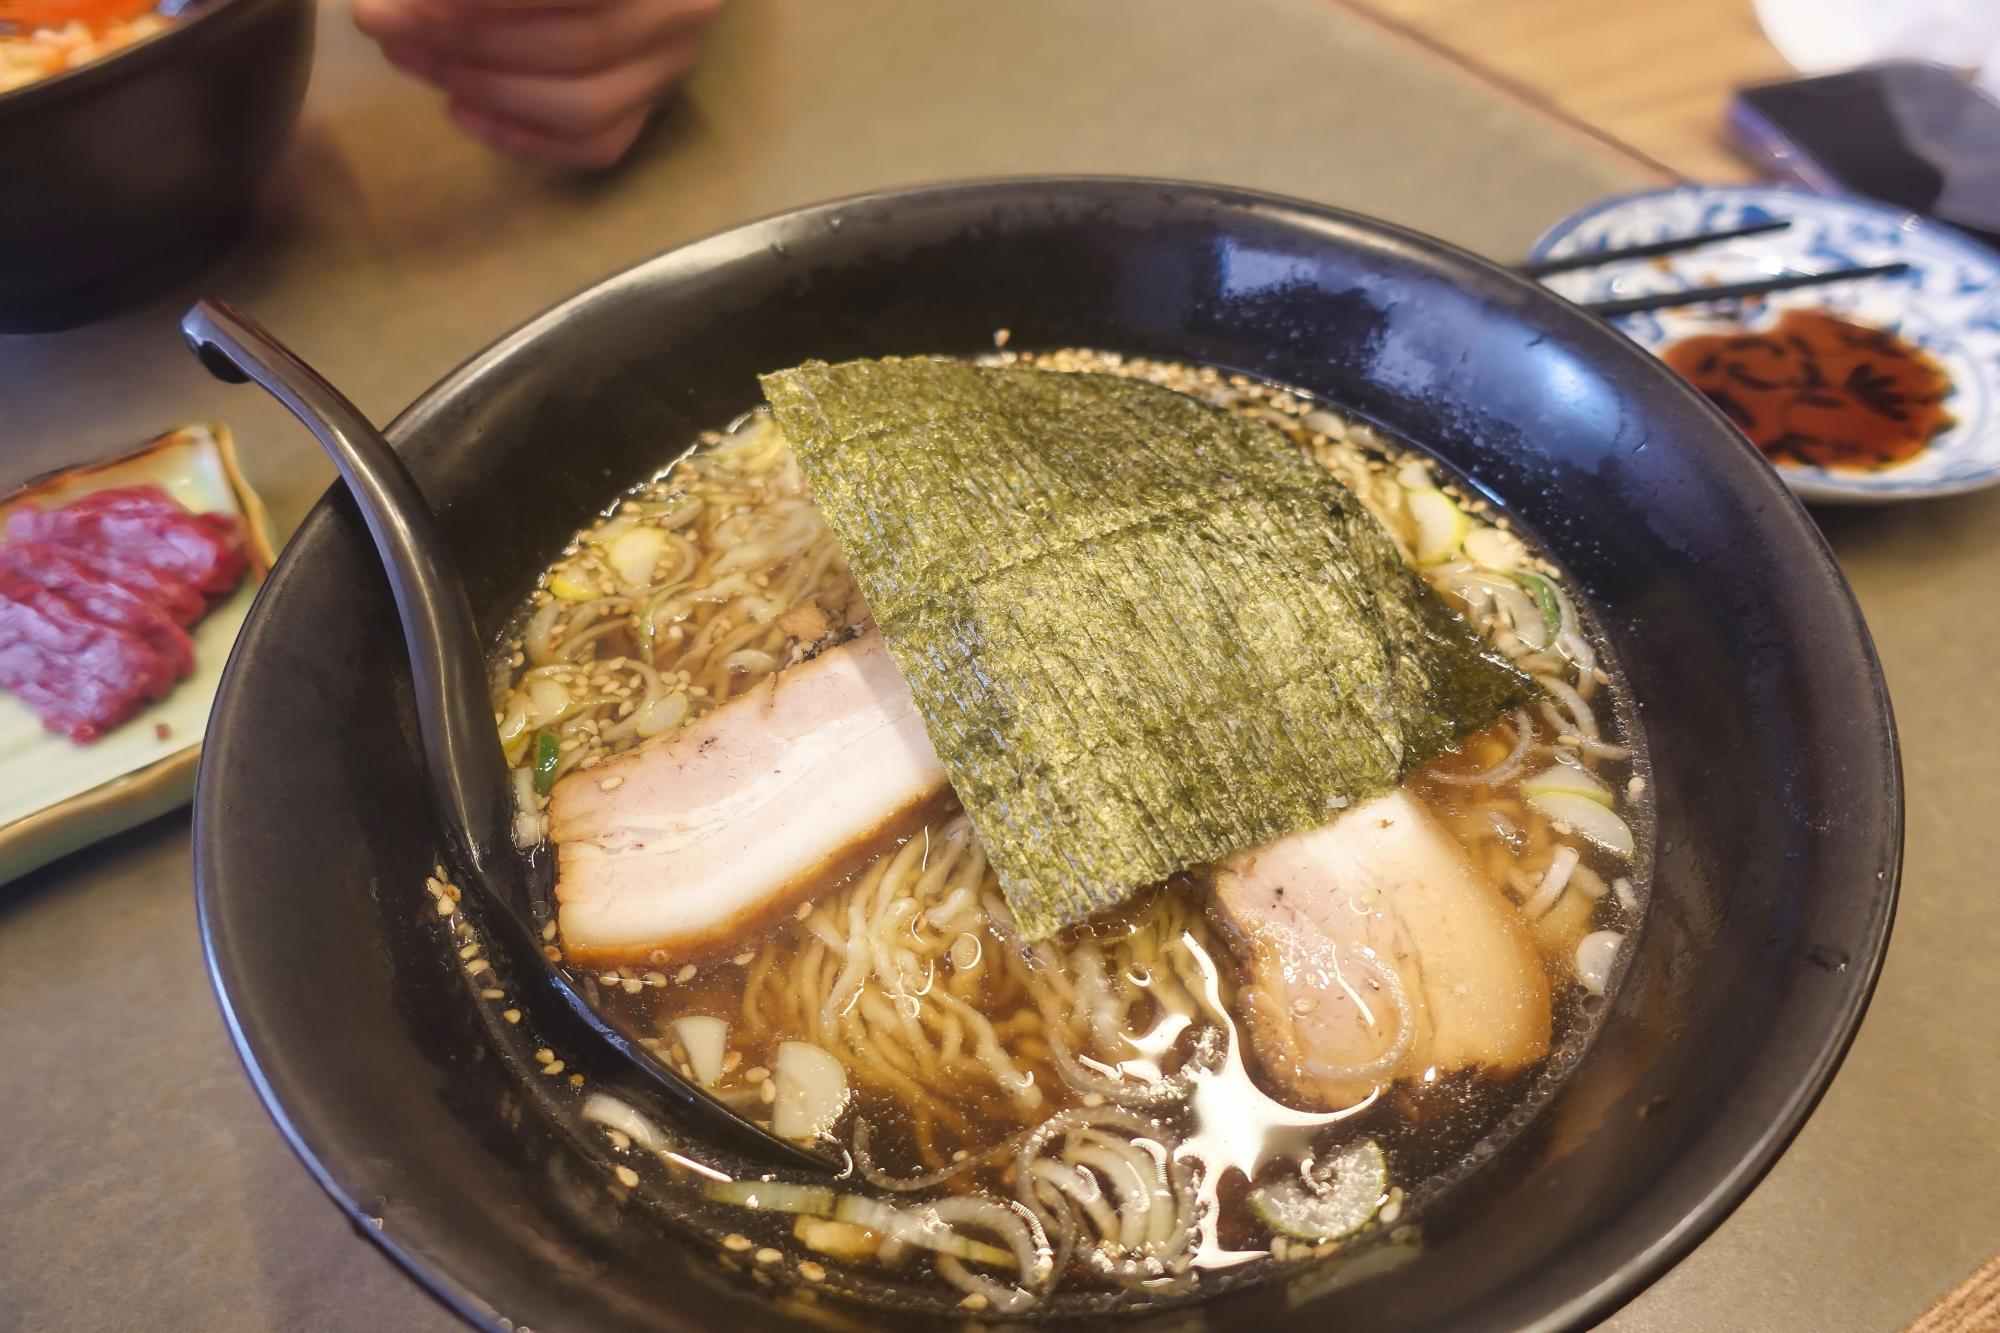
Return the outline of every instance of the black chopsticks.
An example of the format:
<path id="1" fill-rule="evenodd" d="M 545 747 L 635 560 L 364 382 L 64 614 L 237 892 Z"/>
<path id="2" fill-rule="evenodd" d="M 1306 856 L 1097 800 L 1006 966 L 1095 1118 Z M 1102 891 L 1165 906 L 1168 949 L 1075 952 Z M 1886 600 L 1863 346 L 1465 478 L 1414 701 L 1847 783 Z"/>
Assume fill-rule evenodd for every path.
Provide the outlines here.
<path id="1" fill-rule="evenodd" d="M 1735 283 L 1686 288 L 1614 300 L 1576 303 L 1582 310 L 1606 318 L 1719 301 L 1752 299 L 1783 291 L 1905 273 L 1911 267 L 1904 261 L 1811 273 L 1795 273 Z M 1791 226 L 1790 220 L 1772 219 L 1736 227 L 1635 245 L 1592 251 L 1519 265 L 1515 271 L 1536 279 L 1619 261 L 1657 257 L 1677 253 L 1721 241 L 1780 231 Z"/>
<path id="2" fill-rule="evenodd" d="M 1691 288 L 1608 301 L 1577 303 L 1581 309 L 1606 318 L 1703 303 L 1754 298 L 1778 292 L 1876 277 L 1894 276 L 1908 271 L 1910 265 L 1901 261 L 1886 264 L 1848 268 L 1817 273 L 1799 273 L 1743 282 Z"/>
<path id="3" fill-rule="evenodd" d="M 1671 254 L 1725 240 L 1770 233 L 1786 229 L 1792 224 L 1789 219 L 1772 219 L 1731 228 L 1622 247 L 1578 253 L 1558 258 L 1525 263 L 1516 267 L 1516 271 L 1527 277 L 1540 278 L 1619 261 L 1654 257 Z"/>

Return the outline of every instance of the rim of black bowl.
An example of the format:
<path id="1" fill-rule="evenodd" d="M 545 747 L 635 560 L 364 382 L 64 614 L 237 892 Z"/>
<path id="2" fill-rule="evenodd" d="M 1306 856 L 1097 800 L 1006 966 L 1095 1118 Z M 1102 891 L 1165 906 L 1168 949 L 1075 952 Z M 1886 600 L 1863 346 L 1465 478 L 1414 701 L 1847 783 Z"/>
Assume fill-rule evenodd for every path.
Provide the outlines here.
<path id="1" fill-rule="evenodd" d="M 87 62 L 0 93 L 0 120 L 20 107 L 84 93 L 104 83 L 126 77 L 142 65 L 171 57 L 181 43 L 196 40 L 194 33 L 226 13 L 256 7 L 298 2 L 298 0 L 203 0 L 192 11 L 173 20 L 167 28 L 117 48 Z"/>
<path id="2" fill-rule="evenodd" d="M 1886 867 L 1871 928 L 1873 947 L 1853 970 L 1832 1023 L 1775 1115 L 1739 1140 L 1734 1158 L 1709 1171 L 1699 1203 L 1656 1228 L 1653 1238 L 1580 1281 L 1556 1284 L 1514 1309 L 1532 1311 L 1509 1327 L 1538 1330 L 1582 1327 L 1607 1316 L 1666 1273 L 1715 1230 L 1774 1166 L 1822 1099 L 1854 1041 L 1879 979 L 1899 896 L 1906 819 L 1900 749 L 1885 678 L 1861 609 L 1829 546 L 1798 498 L 1767 465 L 1752 482 L 1806 545 L 1838 596 L 1868 671 L 1888 787 Z M 1367 230 L 1411 248 L 1477 267 L 1559 318 L 1596 327 L 1608 352 L 1731 434 L 1734 428 L 1711 402 L 1653 357 L 1546 289 L 1485 257 L 1420 232 L 1342 209 L 1268 192 L 1163 178 L 1105 175 L 1029 175 L 928 183 L 860 193 L 770 214 L 688 241 L 583 287 L 466 359 L 398 415 L 385 432 L 399 442 L 474 380 L 562 323 L 571 310 L 663 268 L 686 264 L 703 248 L 715 262 L 765 250 L 773 232 L 860 207 L 1027 189 L 1147 191 Z M 297 1093 L 274 1080 L 257 1052 L 266 1043 L 255 1014 L 240 1011 L 230 992 L 239 967 L 215 929 L 220 772 L 234 722 L 227 704 L 244 655 L 234 651 L 220 683 L 195 797 L 194 830 L 197 913 L 212 983 L 233 1043 L 265 1108 L 301 1162 L 355 1225 L 433 1296 L 473 1325 L 513 1328 L 441 1255 L 375 1218 L 343 1183 L 352 1153 L 305 1132 L 286 1109 Z M 286 574 L 287 550 L 267 579 L 238 642 L 248 643 L 264 602 Z M 306 521 L 319 517 L 339 488 L 336 482 Z M 273 0 L 215 0 L 217 7 Z"/>

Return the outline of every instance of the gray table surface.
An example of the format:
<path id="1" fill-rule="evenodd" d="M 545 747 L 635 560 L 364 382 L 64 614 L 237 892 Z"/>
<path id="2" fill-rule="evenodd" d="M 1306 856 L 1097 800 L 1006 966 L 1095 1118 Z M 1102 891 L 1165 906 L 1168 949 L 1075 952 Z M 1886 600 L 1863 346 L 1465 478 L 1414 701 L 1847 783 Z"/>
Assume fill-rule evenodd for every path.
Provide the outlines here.
<path id="1" fill-rule="evenodd" d="M 1651 183 L 1641 172 L 1317 0 L 1045 0 L 999 6 L 959 0 L 736 0 L 692 85 L 627 170 L 602 180 L 569 181 L 495 159 L 449 130 L 432 95 L 395 75 L 355 36 L 337 0 L 323 16 L 319 62 L 304 121 L 255 232 L 225 265 L 155 307 L 85 331 L 0 341 L 0 482 L 111 451 L 190 418 L 230 420 L 281 529 L 289 529 L 331 478 L 309 439 L 257 396 L 207 381 L 179 349 L 172 319 L 196 289 L 227 295 L 268 321 L 381 420 L 498 333 L 594 278 L 704 231 L 798 203 L 899 182 L 1013 172 L 1106 171 L 1212 179 L 1323 200 L 1388 217 L 1499 256 L 1518 254 L 1542 226 L 1594 197 Z M 138 828 L 0 891 L 0 1329 L 446 1329 L 453 1322 L 347 1226 L 284 1147 L 241 1073 L 210 998 L 194 928 L 186 815 Z M 1999 494 L 1823 519 L 1877 634 L 1903 729 L 1911 815 L 1904 903 L 1881 991 L 1847 1066 L 1793 1150 L 1715 1237 L 1611 1322 L 1619 1330 L 1899 1328 L 2000 1245 L 2000 1079 L 1990 1058 L 2000 1009 L 1988 976 L 2000 947 L 1989 887 L 2000 850 L 1994 779 Z"/>

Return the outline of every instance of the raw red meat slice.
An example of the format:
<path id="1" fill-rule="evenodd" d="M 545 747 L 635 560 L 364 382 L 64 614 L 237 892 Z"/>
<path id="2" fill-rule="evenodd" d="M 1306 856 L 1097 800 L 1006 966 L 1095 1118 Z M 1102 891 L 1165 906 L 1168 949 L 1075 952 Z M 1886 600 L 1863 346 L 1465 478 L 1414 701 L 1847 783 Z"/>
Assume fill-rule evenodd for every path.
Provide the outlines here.
<path id="1" fill-rule="evenodd" d="M 191 637 L 171 615 L 142 594 L 90 569 L 73 551 L 41 543 L 15 543 L 0 547 L 0 570 L 67 598 L 89 617 L 112 628 L 128 631 L 172 663 L 177 678 L 193 671 L 194 647 Z"/>
<path id="2" fill-rule="evenodd" d="M 101 551 L 114 550 L 122 557 L 192 586 L 207 595 L 218 596 L 236 587 L 247 565 L 240 525 L 223 515 L 192 515 L 157 486 L 137 486 L 94 491 L 58 509 L 23 508 L 8 516 L 7 535 L 13 541 L 40 541 Z"/>
<path id="3" fill-rule="evenodd" d="M 89 741 L 128 718 L 145 704 L 163 696 L 179 676 L 174 663 L 133 634 L 93 620 L 65 597 L 13 574 L 0 572 L 0 684 L 37 710 L 48 729 L 68 734 L 73 741 Z"/>
<path id="4" fill-rule="evenodd" d="M 190 626 L 207 612 L 208 602 L 201 592 L 184 582 L 161 574 L 147 565 L 113 552 L 45 543 L 16 542 L 0 549 L 18 549 L 34 552 L 56 552 L 85 573 L 126 588 L 158 607 L 178 625 Z"/>

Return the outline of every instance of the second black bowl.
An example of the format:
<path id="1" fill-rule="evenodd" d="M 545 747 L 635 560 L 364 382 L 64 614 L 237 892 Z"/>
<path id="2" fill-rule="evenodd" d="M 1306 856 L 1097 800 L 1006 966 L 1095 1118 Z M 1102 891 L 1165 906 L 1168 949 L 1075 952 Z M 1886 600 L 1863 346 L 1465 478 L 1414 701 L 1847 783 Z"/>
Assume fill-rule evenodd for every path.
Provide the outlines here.
<path id="1" fill-rule="evenodd" d="M 51 78 L 0 95 L 0 332 L 35 332 L 78 325 L 135 303 L 185 276 L 240 232 L 257 188 L 289 137 L 307 86 L 314 41 L 314 0 L 211 0 L 165 31 Z"/>

